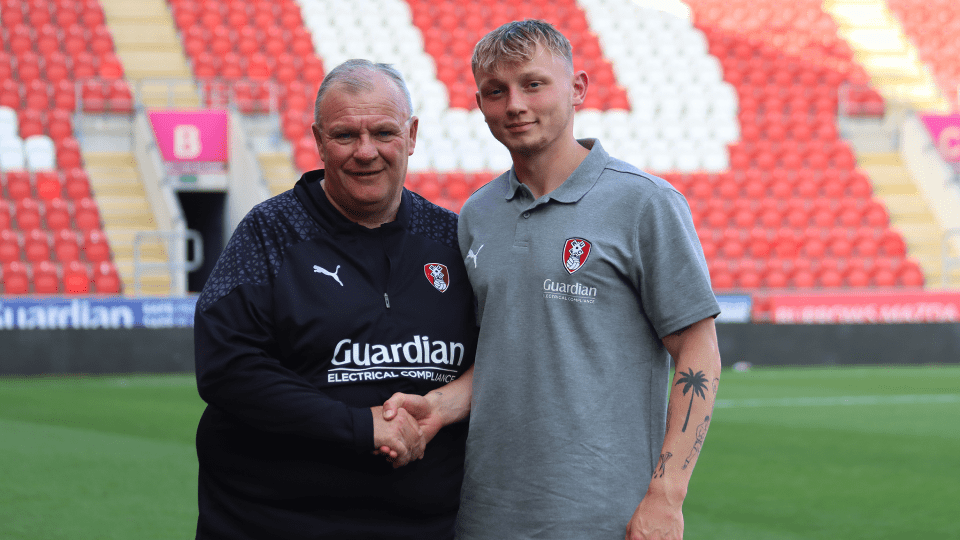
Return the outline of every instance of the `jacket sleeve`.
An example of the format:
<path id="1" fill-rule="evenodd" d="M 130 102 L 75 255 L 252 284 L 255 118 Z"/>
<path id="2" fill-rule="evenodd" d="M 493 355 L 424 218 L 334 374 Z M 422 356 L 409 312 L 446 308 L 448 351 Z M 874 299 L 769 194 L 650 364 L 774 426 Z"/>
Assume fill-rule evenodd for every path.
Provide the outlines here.
<path id="1" fill-rule="evenodd" d="M 196 374 L 199 393 L 202 399 L 258 430 L 303 436 L 365 451 L 373 449 L 373 421 L 370 409 L 348 406 L 327 396 L 297 373 L 283 366 L 278 358 L 272 319 L 272 264 L 280 264 L 281 255 L 270 252 L 269 246 L 279 245 L 274 239 L 266 241 L 257 223 L 248 215 L 235 232 L 217 263 L 198 301 L 194 325 Z"/>

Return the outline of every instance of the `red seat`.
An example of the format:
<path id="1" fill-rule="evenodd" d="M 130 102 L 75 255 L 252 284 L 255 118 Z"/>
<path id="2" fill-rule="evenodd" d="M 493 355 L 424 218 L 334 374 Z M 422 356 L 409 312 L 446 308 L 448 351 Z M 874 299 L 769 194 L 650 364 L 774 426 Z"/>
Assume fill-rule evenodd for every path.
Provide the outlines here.
<path id="1" fill-rule="evenodd" d="M 9 207 L 5 201 L 0 197 L 0 231 L 11 229 L 12 225 L 12 221 L 11 214 Z"/>
<path id="2" fill-rule="evenodd" d="M 71 218 L 69 205 L 63 199 L 57 198 L 53 198 L 45 203 L 45 215 L 47 228 L 54 231 L 71 228 Z"/>
<path id="3" fill-rule="evenodd" d="M 17 201 L 21 199 L 31 197 L 32 193 L 32 188 L 29 177 L 29 173 L 25 171 L 7 171 L 5 180 L 7 197 L 11 200 Z"/>
<path id="4" fill-rule="evenodd" d="M 80 230 L 85 231 L 100 229 L 101 221 L 98 209 L 95 200 L 90 197 L 83 197 L 75 201 L 74 214 L 74 218 L 77 226 Z"/>
<path id="5" fill-rule="evenodd" d="M 5 294 L 20 295 L 29 293 L 29 284 L 30 282 L 27 267 L 24 262 L 16 261 L 2 263 L 2 277 L 3 291 Z"/>
<path id="6" fill-rule="evenodd" d="M 91 282 L 89 267 L 81 262 L 75 260 L 68 263 L 64 268 L 63 284 L 65 294 L 72 295 L 88 294 L 90 292 Z"/>
<path id="7" fill-rule="evenodd" d="M 78 200 L 92 196 L 90 188 L 89 179 L 85 171 L 81 168 L 74 168 L 66 172 L 65 179 L 65 188 L 67 197 L 74 200 Z"/>
<path id="8" fill-rule="evenodd" d="M 13 231 L 9 229 L 0 229 L 0 263 L 7 263 L 21 260 L 21 250 L 18 235 Z"/>
<path id="9" fill-rule="evenodd" d="M 35 174 L 35 180 L 37 193 L 41 200 L 49 201 L 61 197 L 62 191 L 62 187 L 57 173 L 53 171 L 37 171 Z"/>
<path id="10" fill-rule="evenodd" d="M 105 261 L 98 264 L 94 265 L 94 284 L 97 294 L 119 294 L 122 288 L 120 279 L 116 267 L 110 261 Z"/>
<path id="11" fill-rule="evenodd" d="M 71 261 L 80 260 L 80 249 L 77 235 L 73 230 L 67 229 L 62 229 L 54 234 L 54 253 L 58 261 L 62 263 L 67 263 Z"/>
<path id="12" fill-rule="evenodd" d="M 38 262 L 32 266 L 33 269 L 32 278 L 34 293 L 39 294 L 58 294 L 60 291 L 60 277 L 56 265 L 48 260 Z"/>
<path id="13" fill-rule="evenodd" d="M 101 230 L 97 229 L 93 229 L 85 232 L 82 250 L 85 256 L 86 260 L 92 263 L 99 263 L 111 260 L 111 254 L 107 238 Z"/>
<path id="14" fill-rule="evenodd" d="M 922 287 L 925 281 L 923 272 L 919 265 L 914 260 L 906 260 L 901 267 L 898 278 L 901 284 L 906 287 Z"/>
<path id="15" fill-rule="evenodd" d="M 41 224 L 41 220 L 39 204 L 33 198 L 22 198 L 16 204 L 15 212 L 16 222 L 19 229 L 23 230 L 27 230 L 39 228 Z"/>
<path id="16" fill-rule="evenodd" d="M 28 262 L 35 263 L 42 261 L 49 261 L 51 255 L 49 238 L 46 232 L 41 229 L 32 229 L 24 233 L 24 240 L 23 249 L 25 257 Z"/>

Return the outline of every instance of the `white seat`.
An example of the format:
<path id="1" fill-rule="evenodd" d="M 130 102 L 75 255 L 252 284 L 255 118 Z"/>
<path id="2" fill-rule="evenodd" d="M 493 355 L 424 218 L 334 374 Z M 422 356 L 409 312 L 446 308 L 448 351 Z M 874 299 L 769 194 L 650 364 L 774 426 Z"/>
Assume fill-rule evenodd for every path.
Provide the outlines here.
<path id="1" fill-rule="evenodd" d="M 722 172 L 729 169 L 729 152 L 723 148 L 715 148 L 703 153 L 702 156 L 702 167 L 704 171 L 711 172 Z"/>
<path id="2" fill-rule="evenodd" d="M 26 166 L 25 158 L 23 150 L 23 141 L 18 137 L 0 139 L 0 170 L 8 171 L 9 170 L 24 170 Z"/>
<path id="3" fill-rule="evenodd" d="M 25 158 L 27 168 L 32 171 L 47 170 L 56 170 L 56 155 L 55 146 L 51 138 L 45 135 L 34 135 L 25 140 L 23 146 L 23 151 Z"/>
<path id="4" fill-rule="evenodd" d="M 18 123 L 18 119 L 16 113 L 12 108 L 5 106 L 0 106 L 0 139 L 17 138 L 19 130 Z"/>

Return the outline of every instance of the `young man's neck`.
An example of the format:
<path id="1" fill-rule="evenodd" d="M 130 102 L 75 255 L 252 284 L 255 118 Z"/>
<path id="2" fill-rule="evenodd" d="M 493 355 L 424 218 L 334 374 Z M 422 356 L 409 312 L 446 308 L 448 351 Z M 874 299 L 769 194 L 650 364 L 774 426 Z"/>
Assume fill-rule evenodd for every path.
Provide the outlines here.
<path id="1" fill-rule="evenodd" d="M 588 149 L 579 144 L 574 138 L 570 138 L 568 142 L 562 145 L 555 145 L 543 152 L 532 155 L 517 155 L 512 153 L 514 169 L 519 181 L 529 188 L 535 199 L 551 192 L 560 186 L 576 169 L 589 153 Z"/>

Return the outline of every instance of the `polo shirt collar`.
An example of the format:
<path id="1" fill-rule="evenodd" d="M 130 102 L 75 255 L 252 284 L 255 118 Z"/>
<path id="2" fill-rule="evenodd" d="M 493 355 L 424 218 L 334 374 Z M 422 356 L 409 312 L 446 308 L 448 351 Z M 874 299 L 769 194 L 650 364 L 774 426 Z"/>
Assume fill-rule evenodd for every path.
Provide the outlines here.
<path id="1" fill-rule="evenodd" d="M 574 203 L 583 197 L 595 184 L 610 158 L 597 139 L 578 139 L 578 143 L 591 150 L 586 157 L 569 177 L 557 188 L 544 197 L 563 203 Z M 517 196 L 522 185 L 517 178 L 514 168 L 510 168 L 508 182 L 508 188 L 505 195 L 506 200 L 510 200 Z"/>

